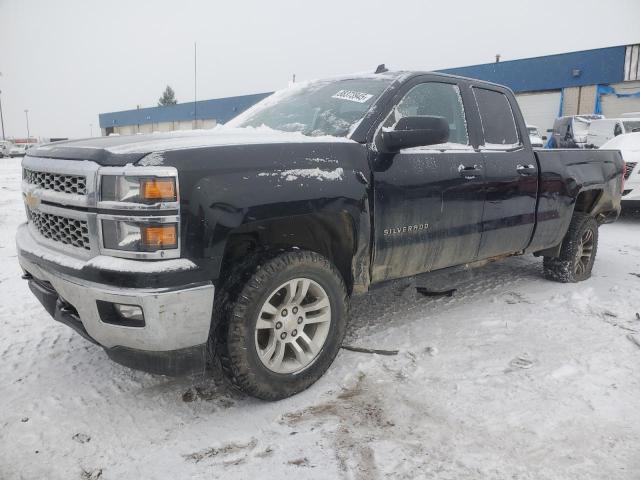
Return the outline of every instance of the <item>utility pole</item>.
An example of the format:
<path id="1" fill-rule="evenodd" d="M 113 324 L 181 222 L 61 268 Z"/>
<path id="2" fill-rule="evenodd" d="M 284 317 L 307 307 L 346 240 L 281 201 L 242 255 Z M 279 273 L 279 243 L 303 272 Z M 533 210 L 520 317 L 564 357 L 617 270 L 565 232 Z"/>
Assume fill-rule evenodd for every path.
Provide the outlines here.
<path id="1" fill-rule="evenodd" d="M 198 43 L 194 42 L 194 120 L 195 122 L 194 129 L 197 129 L 197 44 Z"/>
<path id="2" fill-rule="evenodd" d="M 93 127 L 92 123 L 89 124 L 90 128 L 90 136 L 93 137 Z"/>
<path id="3" fill-rule="evenodd" d="M 24 110 L 26 118 L 27 136 L 27 143 L 29 143 L 30 136 L 29 125 L 28 109 L 26 109 Z"/>

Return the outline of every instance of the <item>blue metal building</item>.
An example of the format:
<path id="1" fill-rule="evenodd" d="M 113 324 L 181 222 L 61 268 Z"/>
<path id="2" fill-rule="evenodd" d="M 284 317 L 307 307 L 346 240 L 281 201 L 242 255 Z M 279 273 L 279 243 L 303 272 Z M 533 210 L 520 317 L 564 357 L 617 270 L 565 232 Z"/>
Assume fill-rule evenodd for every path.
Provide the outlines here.
<path id="1" fill-rule="evenodd" d="M 560 115 L 600 113 L 608 117 L 617 117 L 625 113 L 640 112 L 640 45 L 628 45 L 603 48 L 538 57 L 441 70 L 442 72 L 490 81 L 508 86 L 515 92 L 527 123 L 535 125 L 543 135 L 552 127 L 554 119 Z"/>
<path id="2" fill-rule="evenodd" d="M 270 93 L 263 93 L 191 102 L 181 103 L 171 106 L 159 106 L 99 114 L 99 122 L 103 136 L 112 133 L 127 134 L 144 133 L 155 131 L 167 131 L 197 128 L 210 128 L 219 123 L 225 123 L 237 115 L 269 95 Z"/>
<path id="3" fill-rule="evenodd" d="M 517 93 L 522 92 L 543 91 L 599 84 L 619 83 L 624 81 L 625 47 L 621 46 L 523 59 L 441 70 L 441 72 L 489 81 L 507 86 Z"/>
<path id="4" fill-rule="evenodd" d="M 542 134 L 552 127 L 554 119 L 559 115 L 601 113 L 611 118 L 630 112 L 640 112 L 640 44 L 596 49 L 441 70 L 441 72 L 470 77 L 507 85 L 515 92 L 527 122 L 537 126 Z M 131 134 L 140 132 L 161 131 L 196 128 L 209 128 L 218 123 L 224 123 L 271 93 L 233 97 L 184 103 L 169 107 L 156 107 L 100 114 L 99 119 L 103 135 L 111 133 Z"/>

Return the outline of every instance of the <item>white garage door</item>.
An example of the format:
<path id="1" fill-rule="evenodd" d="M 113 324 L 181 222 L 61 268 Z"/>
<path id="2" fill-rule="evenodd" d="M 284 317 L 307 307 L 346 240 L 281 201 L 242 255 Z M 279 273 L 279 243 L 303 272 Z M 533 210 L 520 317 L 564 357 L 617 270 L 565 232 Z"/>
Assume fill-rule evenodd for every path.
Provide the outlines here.
<path id="1" fill-rule="evenodd" d="M 537 126 L 541 135 L 547 135 L 547 130 L 552 129 L 554 121 L 557 117 L 559 112 L 561 95 L 559 91 L 548 91 L 535 93 L 517 94 L 516 97 L 525 120 L 528 125 L 533 125 Z"/>
<path id="2" fill-rule="evenodd" d="M 614 95 L 601 95 L 601 101 L 602 113 L 608 118 L 616 118 L 621 116 L 622 114 L 634 112 L 640 112 L 640 97 L 623 97 L 619 98 Z M 620 84 L 611 85 L 617 93 L 635 93 L 640 91 L 640 81 L 633 81 Z"/>

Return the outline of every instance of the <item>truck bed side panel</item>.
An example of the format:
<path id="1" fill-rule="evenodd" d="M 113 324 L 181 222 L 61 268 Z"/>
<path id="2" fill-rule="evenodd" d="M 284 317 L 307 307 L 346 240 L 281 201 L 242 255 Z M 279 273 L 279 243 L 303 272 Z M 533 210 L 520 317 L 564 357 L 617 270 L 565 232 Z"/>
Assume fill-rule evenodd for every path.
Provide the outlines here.
<path id="1" fill-rule="evenodd" d="M 594 204 L 589 207 L 589 211 L 595 215 L 604 215 L 603 220 L 608 221 L 615 219 L 619 215 L 623 172 L 623 161 L 619 152 L 610 150 L 558 149 L 534 150 L 539 165 L 540 177 L 539 199 L 536 215 L 536 228 L 530 245 L 526 251 L 536 251 L 557 246 L 562 240 L 568 228 L 579 194 L 591 190 L 597 190 L 598 194 Z"/>

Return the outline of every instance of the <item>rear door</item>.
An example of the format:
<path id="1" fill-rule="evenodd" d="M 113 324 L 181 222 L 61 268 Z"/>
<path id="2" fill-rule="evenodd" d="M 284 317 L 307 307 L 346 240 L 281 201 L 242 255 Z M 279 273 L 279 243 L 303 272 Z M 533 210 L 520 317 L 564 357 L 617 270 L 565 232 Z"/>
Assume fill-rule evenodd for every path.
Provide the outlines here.
<path id="1" fill-rule="evenodd" d="M 481 120 L 483 140 L 480 145 L 485 167 L 486 194 L 482 225 L 482 235 L 478 257 L 482 259 L 523 250 L 529 244 L 535 224 L 535 214 L 538 186 L 538 172 L 537 161 L 530 146 L 525 126 L 518 112 L 514 97 L 505 90 L 487 88 L 483 87 L 472 88 Z"/>
<path id="2" fill-rule="evenodd" d="M 472 147 L 473 139 L 463 98 L 471 93 L 467 87 L 464 93 L 458 81 L 437 77 L 433 81 L 417 79 L 408 83 L 395 97 L 393 105 L 375 134 L 373 142 L 379 142 L 381 128 L 392 128 L 402 116 L 434 115 L 443 117 L 449 122 L 450 134 L 449 141 L 445 144 L 406 149 L 394 154 L 373 153 L 372 165 L 374 184 L 374 218 L 375 232 L 372 276 L 373 282 L 407 276 L 439 268 L 475 260 L 480 242 L 484 191 L 483 154 Z"/>

